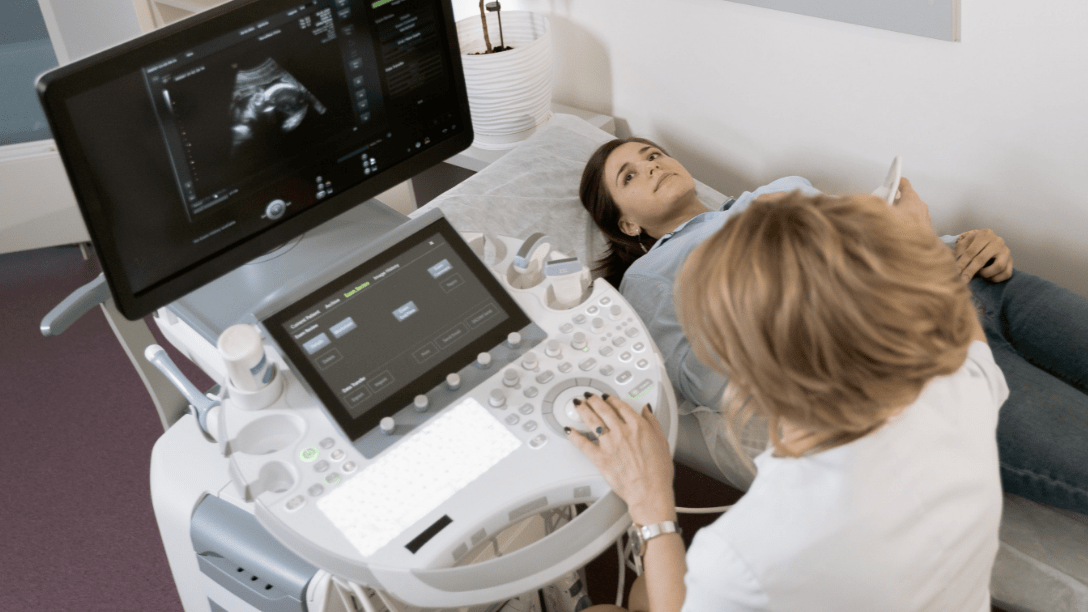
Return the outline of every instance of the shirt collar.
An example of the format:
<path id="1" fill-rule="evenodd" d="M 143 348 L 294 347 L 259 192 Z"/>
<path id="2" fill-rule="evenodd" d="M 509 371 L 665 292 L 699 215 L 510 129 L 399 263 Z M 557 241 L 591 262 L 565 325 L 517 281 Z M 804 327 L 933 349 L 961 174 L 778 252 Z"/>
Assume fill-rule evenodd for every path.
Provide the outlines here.
<path id="1" fill-rule="evenodd" d="M 726 210 L 736 201 L 733 197 L 723 204 L 719 210 L 713 211 L 709 211 L 699 214 L 676 227 L 673 231 L 662 236 L 655 243 L 648 251 L 652 251 L 667 242 L 676 235 L 682 232 L 689 226 L 697 225 L 718 216 L 718 214 Z"/>

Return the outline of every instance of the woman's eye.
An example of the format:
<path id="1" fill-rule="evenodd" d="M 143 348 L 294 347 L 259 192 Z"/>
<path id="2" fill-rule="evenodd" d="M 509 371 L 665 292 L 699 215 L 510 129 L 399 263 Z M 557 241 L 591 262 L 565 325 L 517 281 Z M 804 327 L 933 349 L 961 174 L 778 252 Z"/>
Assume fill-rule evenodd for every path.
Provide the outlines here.
<path id="1" fill-rule="evenodd" d="M 629 173 L 624 176 L 623 185 L 627 185 L 633 177 L 635 173 Z"/>
<path id="2" fill-rule="evenodd" d="M 660 154 L 656 152 L 655 152 L 651 154 L 648 159 L 651 160 L 653 160 L 660 156 Z"/>

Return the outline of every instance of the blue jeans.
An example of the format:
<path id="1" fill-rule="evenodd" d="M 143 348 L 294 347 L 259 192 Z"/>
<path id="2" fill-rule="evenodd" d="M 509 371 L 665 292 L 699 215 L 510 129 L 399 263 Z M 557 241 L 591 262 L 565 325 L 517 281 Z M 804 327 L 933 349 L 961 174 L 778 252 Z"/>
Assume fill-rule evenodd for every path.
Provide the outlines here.
<path id="1" fill-rule="evenodd" d="M 996 362 L 1006 377 L 1010 395 L 1000 410 L 997 434 L 1002 482 L 1004 490 L 1039 502 L 1088 514 L 1088 299 L 1040 278 L 1020 271 L 1015 271 L 1010 280 L 993 284 L 978 276 L 970 282 L 970 289 L 981 307 L 980 318 Z"/>

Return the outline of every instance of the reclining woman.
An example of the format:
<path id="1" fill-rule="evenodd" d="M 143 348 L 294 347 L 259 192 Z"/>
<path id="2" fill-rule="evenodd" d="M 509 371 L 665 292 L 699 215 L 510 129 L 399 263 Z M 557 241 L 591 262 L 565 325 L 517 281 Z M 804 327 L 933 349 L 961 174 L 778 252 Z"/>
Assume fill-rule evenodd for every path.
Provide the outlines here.
<path id="1" fill-rule="evenodd" d="M 1003 490 L 1043 503 L 1088 514 L 1088 299 L 1012 267 L 1012 258 L 1004 242 L 990 230 L 976 230 L 942 238 L 954 251 L 962 279 L 969 284 L 994 357 L 1009 383 L 1010 395 L 999 420 L 998 440 Z M 719 467 L 731 483 L 745 490 L 753 476 L 748 459 L 767 446 L 766 428 L 754 419 L 745 430 L 712 431 L 722 422 L 705 407 L 718 408 L 729 379 L 697 359 L 677 319 L 672 300 L 674 281 L 688 255 L 731 217 L 762 196 L 798 189 L 811 196 L 820 193 L 801 177 L 785 177 L 727 203 L 722 210 L 710 211 L 696 196 L 693 179 L 683 166 L 651 141 L 635 138 L 606 142 L 590 157 L 583 174 L 580 190 L 581 201 L 610 242 L 610 250 L 598 267 L 622 292 L 647 325 L 665 359 L 668 374 L 678 394 L 694 406 Z M 733 446 L 715 441 L 715 435 L 739 437 L 744 453 L 733 452 Z M 901 182 L 902 204 L 919 198 L 906 178 Z"/>
<path id="2" fill-rule="evenodd" d="M 924 203 L 912 197 L 893 210 L 874 196 L 835 197 L 794 193 L 752 204 L 694 250 L 679 275 L 677 300 L 681 321 L 696 355 L 730 380 L 729 419 L 742 418 L 746 407 L 755 407 L 767 418 L 772 446 L 755 459 L 760 469 L 749 491 L 729 512 L 697 534 L 685 560 L 682 538 L 672 533 L 645 541 L 643 588 L 631 591 L 630 609 L 644 611 L 806 610 L 959 611 L 990 611 L 989 581 L 997 549 L 1002 502 L 995 435 L 999 407 L 1008 394 L 951 253 L 931 230 Z M 676 522 L 671 459 L 663 432 L 649 409 L 640 414 L 616 397 L 588 395 L 576 408 L 598 442 L 571 431 L 567 437 L 594 461 L 640 527 Z"/>

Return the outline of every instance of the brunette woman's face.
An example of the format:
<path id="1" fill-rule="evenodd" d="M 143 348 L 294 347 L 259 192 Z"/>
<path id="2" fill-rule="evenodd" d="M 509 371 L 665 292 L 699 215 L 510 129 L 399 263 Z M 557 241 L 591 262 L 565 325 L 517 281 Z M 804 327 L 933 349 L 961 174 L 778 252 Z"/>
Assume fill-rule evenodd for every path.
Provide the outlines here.
<path id="1" fill-rule="evenodd" d="M 604 164 L 603 179 L 606 188 L 620 210 L 620 230 L 629 235 L 637 235 L 639 227 L 651 232 L 683 207 L 690 197 L 694 197 L 695 186 L 694 179 L 679 162 L 663 153 L 659 148 L 639 142 L 630 142 L 619 146 L 609 155 Z"/>

